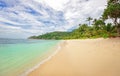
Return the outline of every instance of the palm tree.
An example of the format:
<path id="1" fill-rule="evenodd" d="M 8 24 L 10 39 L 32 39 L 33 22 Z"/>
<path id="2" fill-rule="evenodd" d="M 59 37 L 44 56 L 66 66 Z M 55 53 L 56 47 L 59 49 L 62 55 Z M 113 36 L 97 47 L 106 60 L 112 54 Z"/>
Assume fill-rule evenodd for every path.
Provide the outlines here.
<path id="1" fill-rule="evenodd" d="M 98 19 L 94 19 L 93 22 L 93 26 L 97 20 Z"/>
<path id="2" fill-rule="evenodd" d="M 102 26 L 106 25 L 105 24 L 105 22 L 104 21 L 99 19 L 100 20 L 96 20 L 94 23 L 94 26 L 96 29 L 101 27 Z"/>
<path id="3" fill-rule="evenodd" d="M 90 21 L 93 19 L 90 17 L 88 17 L 87 20 L 89 23 L 89 26 L 91 24 Z"/>
<path id="4" fill-rule="evenodd" d="M 110 23 L 109 23 L 105 26 L 103 26 L 103 30 L 110 36 L 111 36 L 111 34 L 115 33 L 116 29 L 115 31 L 115 26 L 111 26 L 113 25 Z"/>

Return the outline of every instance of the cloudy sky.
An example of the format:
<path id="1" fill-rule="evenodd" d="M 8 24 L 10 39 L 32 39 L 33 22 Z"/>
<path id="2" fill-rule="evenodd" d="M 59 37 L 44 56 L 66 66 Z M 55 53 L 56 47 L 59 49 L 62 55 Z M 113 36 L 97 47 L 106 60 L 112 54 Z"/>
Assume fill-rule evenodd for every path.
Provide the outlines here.
<path id="1" fill-rule="evenodd" d="M 78 24 L 86 23 L 86 18 L 90 16 L 91 17 L 95 18 L 99 18 L 103 12 L 104 9 L 106 4 L 107 0 L 0 0 L 0 37 L 5 38 L 26 38 L 33 35 L 38 35 L 43 34 L 48 32 L 57 31 L 70 31 L 74 29 L 78 26 Z"/>

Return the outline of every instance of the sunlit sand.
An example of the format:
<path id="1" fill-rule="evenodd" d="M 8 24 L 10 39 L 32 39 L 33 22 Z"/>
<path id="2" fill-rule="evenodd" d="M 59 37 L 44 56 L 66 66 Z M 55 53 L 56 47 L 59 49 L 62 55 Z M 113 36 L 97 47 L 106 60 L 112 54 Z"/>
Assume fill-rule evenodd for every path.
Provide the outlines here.
<path id="1" fill-rule="evenodd" d="M 77 40 L 65 40 L 63 44 L 60 46 L 62 47 L 60 51 L 53 57 L 48 61 L 43 64 L 37 69 L 30 73 L 29 76 L 120 76 L 120 39 L 115 38 L 113 39 L 95 39 Z"/>

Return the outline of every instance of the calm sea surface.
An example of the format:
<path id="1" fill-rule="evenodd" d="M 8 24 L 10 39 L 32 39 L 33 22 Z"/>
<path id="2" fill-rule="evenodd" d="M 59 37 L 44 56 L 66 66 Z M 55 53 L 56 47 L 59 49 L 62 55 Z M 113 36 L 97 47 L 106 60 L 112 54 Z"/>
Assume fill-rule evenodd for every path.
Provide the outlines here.
<path id="1" fill-rule="evenodd" d="M 36 65 L 46 58 L 48 56 L 44 56 L 51 51 L 49 50 L 51 49 L 57 45 L 60 41 L 54 40 L 35 40 L 19 39 L 6 39 L 0 38 L 0 76 L 19 76 L 24 75 L 24 73 L 31 69 Z"/>

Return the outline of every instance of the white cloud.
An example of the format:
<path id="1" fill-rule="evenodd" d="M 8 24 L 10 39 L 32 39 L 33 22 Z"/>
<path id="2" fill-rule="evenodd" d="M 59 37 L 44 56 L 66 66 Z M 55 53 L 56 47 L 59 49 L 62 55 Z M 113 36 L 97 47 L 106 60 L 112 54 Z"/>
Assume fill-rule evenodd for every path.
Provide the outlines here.
<path id="1" fill-rule="evenodd" d="M 64 5 L 70 0 L 34 0 L 41 3 L 46 4 L 53 8 L 54 9 L 59 11 L 64 9 Z"/>
<path id="2" fill-rule="evenodd" d="M 19 33 L 18 35 L 21 35 L 17 37 L 23 36 L 26 37 L 33 35 L 36 35 L 43 34 L 47 32 L 58 31 L 66 31 L 73 28 L 73 27 L 77 27 L 77 25 L 82 23 L 86 23 L 86 18 L 90 16 L 94 18 L 99 18 L 101 15 L 105 7 L 107 1 L 105 0 L 0 0 L 5 3 L 5 6 L 0 6 L 0 37 L 5 35 L 2 33 L 6 33 L 5 36 L 6 37 L 10 35 L 16 35 L 15 33 Z"/>
<path id="3" fill-rule="evenodd" d="M 64 11 L 65 15 L 65 19 L 69 21 L 68 22 L 72 23 L 70 22 L 73 21 L 74 21 L 73 24 L 77 23 L 76 22 L 80 23 L 84 23 L 85 22 L 87 17 L 92 16 L 90 17 L 96 18 L 100 17 L 105 7 L 106 1 L 107 0 L 87 0 L 89 1 L 84 0 L 80 1 L 82 0 L 72 0 L 67 4 L 66 5 Z M 76 19 L 75 21 L 73 20 Z"/>

